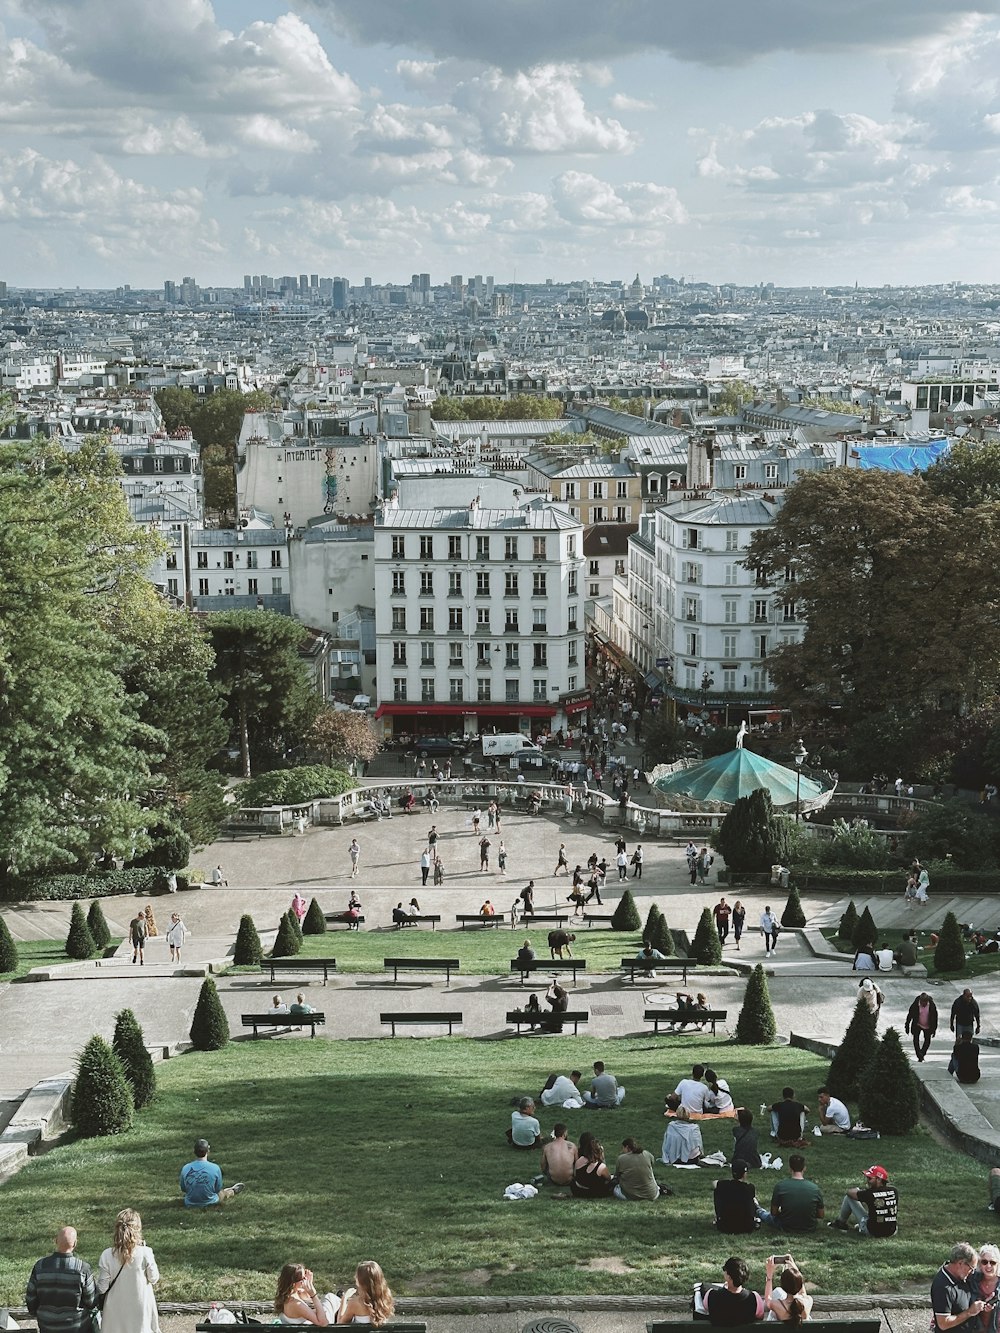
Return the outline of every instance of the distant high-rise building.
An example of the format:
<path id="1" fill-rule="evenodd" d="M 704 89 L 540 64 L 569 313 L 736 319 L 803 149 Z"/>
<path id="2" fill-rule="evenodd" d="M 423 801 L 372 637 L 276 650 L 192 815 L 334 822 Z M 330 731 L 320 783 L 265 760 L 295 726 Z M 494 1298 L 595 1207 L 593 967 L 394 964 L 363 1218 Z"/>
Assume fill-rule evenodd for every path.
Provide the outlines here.
<path id="1" fill-rule="evenodd" d="M 260 277 L 260 288 L 262 293 L 272 291 L 272 280 L 269 275 L 261 274 Z"/>
<path id="2" fill-rule="evenodd" d="M 261 288 L 261 280 L 260 275 L 252 275 L 252 290 L 257 293 L 259 293 Z"/>
<path id="3" fill-rule="evenodd" d="M 347 279 L 342 277 L 335 277 L 332 281 L 332 305 L 335 310 L 345 310 L 349 303 L 349 284 Z"/>
<path id="4" fill-rule="evenodd" d="M 305 294 L 308 290 L 309 287 L 308 274 L 299 274 L 299 293 Z"/>
<path id="5" fill-rule="evenodd" d="M 243 280 L 244 291 L 247 292 L 251 291 L 253 286 L 253 280 L 251 275 L 245 273 Z"/>
<path id="6" fill-rule="evenodd" d="M 164 283 L 164 301 L 168 304 L 176 304 L 178 299 L 177 294 L 177 284 L 173 281 L 167 279 Z"/>
<path id="7" fill-rule="evenodd" d="M 450 280 L 450 284 L 453 296 L 457 299 L 461 299 L 464 292 L 464 284 L 463 275 L 453 275 Z"/>
<path id="8" fill-rule="evenodd" d="M 419 275 L 420 285 L 420 290 L 423 292 L 430 292 L 431 288 L 431 277 L 429 273 L 422 273 Z"/>
<path id="9" fill-rule="evenodd" d="M 6 281 L 0 281 L 0 300 L 5 300 L 7 297 L 8 289 Z"/>
<path id="10" fill-rule="evenodd" d="M 310 289 L 319 289 L 319 278 L 318 274 L 310 274 Z"/>
<path id="11" fill-rule="evenodd" d="M 489 274 L 486 278 L 486 295 L 488 300 L 491 301 L 494 293 L 494 276 Z"/>

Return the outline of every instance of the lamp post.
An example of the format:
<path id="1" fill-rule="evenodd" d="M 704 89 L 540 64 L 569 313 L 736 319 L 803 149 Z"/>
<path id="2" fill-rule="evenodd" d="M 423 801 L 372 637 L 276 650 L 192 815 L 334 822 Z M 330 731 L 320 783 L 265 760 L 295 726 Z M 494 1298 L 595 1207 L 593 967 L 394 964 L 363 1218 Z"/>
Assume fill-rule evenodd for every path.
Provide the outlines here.
<path id="1" fill-rule="evenodd" d="M 800 800 L 801 769 L 808 752 L 801 739 L 799 739 L 795 749 L 791 752 L 796 766 L 796 812 L 795 814 L 796 822 L 800 821 L 801 813 Z"/>

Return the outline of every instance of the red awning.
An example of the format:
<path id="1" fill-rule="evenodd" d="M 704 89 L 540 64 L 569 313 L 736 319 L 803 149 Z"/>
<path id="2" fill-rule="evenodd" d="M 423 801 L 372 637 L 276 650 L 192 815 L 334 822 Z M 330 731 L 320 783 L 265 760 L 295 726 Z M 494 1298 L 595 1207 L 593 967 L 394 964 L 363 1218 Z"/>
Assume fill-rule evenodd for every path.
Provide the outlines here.
<path id="1" fill-rule="evenodd" d="M 593 706 L 591 699 L 585 699 L 569 702 L 564 705 L 564 710 L 567 716 L 569 716 L 589 709 Z"/>
<path id="2" fill-rule="evenodd" d="M 558 712 L 556 707 L 542 704 L 508 705 L 492 703 L 477 704 L 468 702 L 435 704 L 387 702 L 379 705 L 374 717 L 390 716 L 395 717 L 474 716 L 489 718 L 505 718 L 528 717 L 551 718 Z"/>

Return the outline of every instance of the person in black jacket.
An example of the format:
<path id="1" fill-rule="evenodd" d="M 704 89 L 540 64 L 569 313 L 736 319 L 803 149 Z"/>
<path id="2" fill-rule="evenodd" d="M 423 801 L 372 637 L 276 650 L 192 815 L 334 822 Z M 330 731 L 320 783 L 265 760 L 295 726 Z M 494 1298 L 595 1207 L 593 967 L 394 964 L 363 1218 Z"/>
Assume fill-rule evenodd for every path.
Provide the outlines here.
<path id="1" fill-rule="evenodd" d="M 964 1034 L 971 1036 L 979 1034 L 981 1025 L 980 1018 L 980 1010 L 977 1002 L 974 998 L 971 988 L 966 987 L 961 994 L 952 1004 L 950 1019 L 950 1027 L 958 1039 Z"/>
<path id="2" fill-rule="evenodd" d="M 918 1062 L 923 1062 L 931 1041 L 936 1033 L 938 1025 L 938 1013 L 936 1005 L 932 997 L 925 990 L 915 998 L 907 1012 L 905 1024 L 905 1032 L 912 1035 L 914 1050 Z"/>

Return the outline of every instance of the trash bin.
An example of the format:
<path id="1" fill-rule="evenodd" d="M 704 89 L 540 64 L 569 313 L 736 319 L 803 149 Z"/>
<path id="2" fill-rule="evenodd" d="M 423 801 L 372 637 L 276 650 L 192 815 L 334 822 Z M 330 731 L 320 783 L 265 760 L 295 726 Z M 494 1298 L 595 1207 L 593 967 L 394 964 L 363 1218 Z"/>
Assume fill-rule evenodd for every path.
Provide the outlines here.
<path id="1" fill-rule="evenodd" d="M 786 868 L 781 868 L 779 874 L 780 887 L 786 890 L 789 886 L 790 878 L 790 871 Z"/>
<path id="2" fill-rule="evenodd" d="M 772 864 L 770 871 L 770 884 L 776 887 L 779 883 L 779 878 L 782 868 L 780 864 Z"/>

